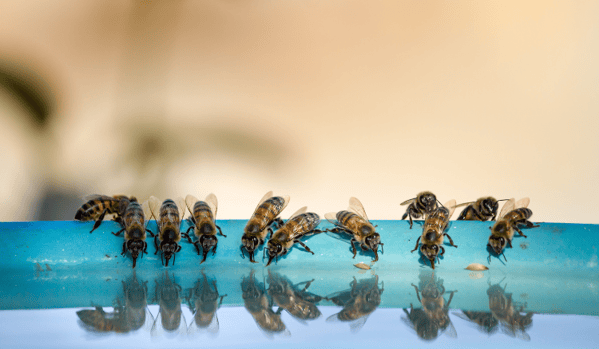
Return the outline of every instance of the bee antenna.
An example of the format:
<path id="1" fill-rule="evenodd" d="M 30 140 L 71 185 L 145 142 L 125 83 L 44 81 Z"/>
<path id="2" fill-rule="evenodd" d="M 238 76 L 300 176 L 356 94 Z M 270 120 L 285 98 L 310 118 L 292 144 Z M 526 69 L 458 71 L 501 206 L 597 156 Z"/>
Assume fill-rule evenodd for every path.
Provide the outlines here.
<path id="1" fill-rule="evenodd" d="M 502 200 L 497 200 L 498 202 L 502 201 L 506 201 L 510 199 L 500 199 Z"/>
<path id="2" fill-rule="evenodd" d="M 436 199 L 439 204 L 441 207 L 446 207 L 437 199 Z"/>

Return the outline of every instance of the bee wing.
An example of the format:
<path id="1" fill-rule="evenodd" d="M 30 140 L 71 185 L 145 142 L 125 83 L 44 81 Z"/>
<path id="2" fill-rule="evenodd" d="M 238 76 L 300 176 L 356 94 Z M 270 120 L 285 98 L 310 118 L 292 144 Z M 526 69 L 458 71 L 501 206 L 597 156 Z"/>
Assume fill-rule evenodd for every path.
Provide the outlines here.
<path id="1" fill-rule="evenodd" d="M 187 330 L 187 334 L 190 336 L 194 337 L 201 333 L 205 331 L 209 333 L 214 334 L 218 333 L 219 329 L 219 325 L 218 318 L 216 313 L 215 311 L 214 315 L 211 320 L 210 324 L 205 328 L 200 328 L 196 323 L 195 318 L 195 314 L 193 315 L 193 319 Z"/>
<path id="2" fill-rule="evenodd" d="M 218 204 L 217 197 L 212 193 L 205 198 L 205 201 L 208 205 L 212 211 L 214 218 L 216 219 L 217 212 L 218 206 Z"/>
<path id="3" fill-rule="evenodd" d="M 366 315 L 357 319 L 350 323 L 350 332 L 352 333 L 356 333 L 361 330 L 364 325 L 365 325 L 366 321 L 369 316 L 369 315 L 370 314 Z"/>
<path id="4" fill-rule="evenodd" d="M 146 221 L 150 221 L 152 218 L 153 217 L 152 212 L 150 208 L 148 200 L 147 200 L 142 203 L 142 208 L 144 215 Z"/>
<path id="5" fill-rule="evenodd" d="M 289 238 L 290 240 L 294 240 L 299 237 L 310 235 L 312 235 L 315 233 L 311 233 L 318 225 L 320 222 L 320 218 L 317 214 L 316 217 L 310 215 L 305 215 L 301 216 L 296 216 L 299 221 L 297 225 L 296 224 L 292 233 Z M 305 230 L 307 226 L 309 230 Z"/>
<path id="6" fill-rule="evenodd" d="M 408 205 L 415 201 L 416 199 L 417 198 L 414 198 L 407 200 L 399 204 L 402 205 Z"/>
<path id="7" fill-rule="evenodd" d="M 445 330 L 445 333 L 448 337 L 453 338 L 457 338 L 457 333 L 454 326 L 453 327 L 453 323 L 450 321 L 448 326 Z"/>
<path id="8" fill-rule="evenodd" d="M 300 215 L 301 214 L 305 213 L 307 210 L 307 206 L 305 206 L 299 209 L 289 217 L 289 221 L 290 220 L 295 217 Z"/>
<path id="9" fill-rule="evenodd" d="M 455 206 L 455 208 L 461 207 L 473 204 L 475 203 L 475 201 L 471 201 L 471 202 L 462 203 Z"/>
<path id="10" fill-rule="evenodd" d="M 186 213 L 186 205 L 185 200 L 181 197 L 176 197 L 175 200 L 174 200 L 177 206 L 179 214 L 179 218 L 182 222 Z"/>
<path id="11" fill-rule="evenodd" d="M 257 208 L 265 201 L 271 197 L 273 196 L 273 191 L 269 191 L 261 198 L 256 207 Z"/>
<path id="12" fill-rule="evenodd" d="M 160 337 L 164 334 L 164 328 L 163 328 L 160 314 L 160 310 L 159 310 L 155 319 L 154 320 L 151 330 L 150 334 L 153 339 Z"/>
<path id="13" fill-rule="evenodd" d="M 189 211 L 191 217 L 193 222 L 193 210 L 195 203 L 199 201 L 197 198 L 192 195 L 187 195 L 185 199 L 185 203 Z"/>
<path id="14" fill-rule="evenodd" d="M 407 316 L 402 316 L 404 315 L 400 316 L 401 321 L 405 324 L 412 329 L 414 329 L 414 324 L 411 322 Z"/>
<path id="15" fill-rule="evenodd" d="M 340 224 L 339 223 L 336 218 L 336 216 L 337 212 L 330 212 L 325 214 L 325 219 L 336 226 Z"/>
<path id="16" fill-rule="evenodd" d="M 444 204 L 444 208 L 445 206 L 449 211 L 449 219 L 450 219 L 454 212 L 456 207 L 456 201 L 457 200 L 453 199 Z"/>
<path id="17" fill-rule="evenodd" d="M 338 316 L 339 313 L 336 313 L 328 317 L 325 321 L 328 322 L 337 322 L 339 321 Z"/>
<path id="18" fill-rule="evenodd" d="M 280 196 L 284 199 L 284 203 L 279 212 L 279 213 L 283 211 L 287 206 L 290 200 L 290 196 L 286 195 L 284 196 Z"/>
<path id="19" fill-rule="evenodd" d="M 515 209 L 515 200 L 516 199 L 512 198 L 508 200 L 503 206 L 498 217 L 501 218 L 507 214 L 509 212 Z"/>
<path id="20" fill-rule="evenodd" d="M 149 207 L 151 211 L 152 215 L 157 222 L 158 223 L 160 219 L 160 208 L 161 204 L 160 200 L 156 197 L 154 196 L 150 196 L 149 200 L 148 198 Z"/>
<path id="21" fill-rule="evenodd" d="M 515 203 L 515 209 L 521 208 L 525 208 L 528 207 L 529 203 L 530 203 L 530 199 L 527 197 L 521 199 Z"/>
<path id="22" fill-rule="evenodd" d="M 369 222 L 369 220 L 364 209 L 362 204 L 357 198 L 353 197 L 352 196 L 349 200 L 349 210 L 357 214 L 363 218 L 368 222 Z"/>
<path id="23" fill-rule="evenodd" d="M 147 306 L 145 309 L 145 320 L 143 326 L 142 324 L 142 329 L 145 331 L 150 331 L 154 322 L 154 318 Z"/>

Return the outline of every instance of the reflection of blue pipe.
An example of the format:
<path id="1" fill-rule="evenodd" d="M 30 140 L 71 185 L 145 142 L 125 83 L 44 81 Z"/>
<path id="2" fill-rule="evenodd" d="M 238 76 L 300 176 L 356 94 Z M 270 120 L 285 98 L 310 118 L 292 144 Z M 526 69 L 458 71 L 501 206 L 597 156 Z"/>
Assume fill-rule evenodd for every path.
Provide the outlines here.
<path id="1" fill-rule="evenodd" d="M 448 249 L 435 270 L 436 275 L 443 278 L 445 287 L 457 291 L 451 307 L 476 310 L 488 309 L 487 282 L 496 283 L 505 276 L 511 293 L 526 299 L 530 310 L 548 313 L 556 309 L 567 313 L 592 314 L 599 309 L 599 271 L 597 256 L 599 244 L 599 225 L 542 223 L 540 228 L 526 230 L 527 239 L 515 236 L 512 249 L 506 249 L 508 263 L 493 257 L 489 265 L 486 247 L 491 222 L 452 222 L 448 231 L 459 248 Z M 88 233 L 94 222 L 21 222 L 0 224 L 2 262 L 0 267 L 4 281 L 0 283 L 0 309 L 44 308 L 88 306 L 92 303 L 109 307 L 122 291 L 121 281 L 132 275 L 130 256 L 120 257 L 123 239 L 110 234 L 120 228 L 113 222 L 106 222 L 93 234 Z M 359 279 L 369 276 L 374 270 L 359 270 L 352 265 L 359 262 L 369 264 L 373 257 L 372 252 L 360 252 L 353 260 L 348 241 L 324 234 L 314 236 L 306 241 L 315 256 L 296 246 L 276 264 L 265 268 L 263 263 L 252 264 L 240 254 L 241 237 L 246 220 L 218 221 L 227 237 L 219 239 L 218 253 L 199 267 L 200 259 L 192 245 L 184 241 L 175 266 L 163 267 L 151 244 L 145 257 L 139 260 L 136 269 L 138 279 L 152 282 L 168 270 L 174 273 L 183 290 L 191 288 L 198 279 L 201 270 L 218 281 L 219 292 L 228 295 L 222 304 L 244 305 L 239 284 L 254 267 L 257 279 L 265 279 L 270 268 L 296 283 L 314 279 L 309 291 L 323 296 L 346 289 L 355 275 Z M 408 307 L 413 300 L 414 290 L 410 283 L 418 284 L 420 270 L 431 270 L 429 265 L 423 263 L 417 252 L 409 253 L 422 230 L 417 222 L 411 231 L 406 221 L 374 221 L 386 248 L 373 268 L 386 289 L 379 307 Z M 463 269 L 472 262 L 486 264 L 491 270 L 483 272 L 471 272 Z M 325 222 L 319 228 L 324 229 L 332 226 Z M 149 228 L 155 230 L 153 221 Z"/>

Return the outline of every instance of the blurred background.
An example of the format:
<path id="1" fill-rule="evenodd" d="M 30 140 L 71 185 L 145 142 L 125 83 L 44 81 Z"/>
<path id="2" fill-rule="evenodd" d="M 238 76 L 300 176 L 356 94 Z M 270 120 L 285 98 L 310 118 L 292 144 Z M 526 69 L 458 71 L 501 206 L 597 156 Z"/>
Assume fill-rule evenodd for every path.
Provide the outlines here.
<path id="1" fill-rule="evenodd" d="M 163 198 L 192 194 L 201 199 L 213 191 L 219 199 L 219 218 L 247 219 L 265 192 L 292 196 L 284 218 L 303 205 L 320 214 L 346 208 L 350 195 L 360 198 L 371 219 L 400 219 L 405 209 L 398 204 L 424 190 L 432 190 L 443 203 L 454 198 L 460 203 L 491 194 L 498 198 L 531 197 L 532 221 L 599 223 L 599 20 L 599 2 L 507 1 L 211 1 L 35 1 L 2 0 L 0 8 L 0 221 L 71 220 L 88 193 L 136 195 L 141 201 L 151 195 Z"/>

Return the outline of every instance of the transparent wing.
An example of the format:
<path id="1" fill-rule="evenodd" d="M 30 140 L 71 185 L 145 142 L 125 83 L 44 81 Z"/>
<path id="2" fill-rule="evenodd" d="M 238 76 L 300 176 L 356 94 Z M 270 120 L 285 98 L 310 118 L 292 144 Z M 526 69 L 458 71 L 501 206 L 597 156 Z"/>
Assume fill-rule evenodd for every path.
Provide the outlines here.
<path id="1" fill-rule="evenodd" d="M 269 191 L 261 198 L 256 207 L 257 208 L 265 201 L 271 197 L 273 196 L 273 191 Z"/>
<path id="2" fill-rule="evenodd" d="M 163 320 L 163 315 L 162 317 L 160 309 L 158 313 L 151 330 L 151 336 L 155 338 L 162 336 L 166 334 L 169 337 L 176 337 L 187 334 L 187 326 L 185 318 L 182 312 L 179 311 L 180 319 L 178 327 L 171 330 L 170 328 L 170 324 L 164 324 L 162 320 Z"/>
<path id="3" fill-rule="evenodd" d="M 195 204 L 195 203 L 199 201 L 197 198 L 192 195 L 187 195 L 185 199 L 185 203 L 187 207 L 191 217 L 193 217 L 193 208 Z"/>
<path id="4" fill-rule="evenodd" d="M 457 200 L 453 199 L 445 203 L 444 206 L 445 207 L 449 210 L 449 214 L 448 219 L 450 219 L 454 212 L 456 207 L 456 201 Z"/>
<path id="5" fill-rule="evenodd" d="M 147 306 L 145 309 L 145 321 L 142 327 L 143 330 L 146 331 L 150 331 L 154 322 L 154 318 L 150 311 L 149 310 Z"/>
<path id="6" fill-rule="evenodd" d="M 336 226 L 339 225 L 339 224 L 336 218 L 337 212 L 330 212 L 325 214 L 325 219 Z"/>
<path id="7" fill-rule="evenodd" d="M 503 206 L 498 217 L 501 218 L 507 214 L 509 212 L 510 212 L 515 209 L 515 200 L 516 199 L 512 198 L 508 200 Z"/>
<path id="8" fill-rule="evenodd" d="M 445 333 L 448 337 L 453 338 L 457 338 L 457 332 L 454 327 L 452 322 L 450 321 L 448 326 L 445 330 Z"/>
<path id="9" fill-rule="evenodd" d="M 147 200 L 142 203 L 142 211 L 143 209 L 145 219 L 149 222 L 153 217 L 152 212 L 150 208 L 148 200 Z"/>
<path id="10" fill-rule="evenodd" d="M 212 193 L 205 198 L 205 202 L 207 203 L 211 210 L 215 220 L 217 214 L 218 204 L 217 197 Z"/>
<path id="11" fill-rule="evenodd" d="M 159 223 L 160 217 L 160 208 L 161 204 L 160 200 L 156 197 L 155 196 L 151 196 L 148 200 L 150 210 L 151 210 L 152 215 L 157 222 L 158 223 Z"/>
<path id="12" fill-rule="evenodd" d="M 525 208 L 528 207 L 529 203 L 530 203 L 530 199 L 527 197 L 521 199 L 515 203 L 515 209 L 521 208 Z"/>
<path id="13" fill-rule="evenodd" d="M 315 218 L 313 215 L 305 215 L 299 216 L 294 217 L 296 220 L 299 219 L 299 222 L 295 226 L 291 235 L 288 239 L 292 240 L 305 235 L 313 230 L 317 227 L 320 222 L 320 218 L 317 214 Z M 313 234 L 308 234 L 311 235 Z"/>
<path id="14" fill-rule="evenodd" d="M 362 329 L 365 324 L 367 319 L 369 316 L 370 315 L 366 315 L 351 322 L 350 325 L 350 329 L 351 333 L 356 333 Z"/>
<path id="15" fill-rule="evenodd" d="M 177 206 L 179 214 L 179 218 L 182 222 L 183 221 L 186 211 L 186 204 L 185 200 L 181 197 L 178 197 L 174 200 Z"/>
<path id="16" fill-rule="evenodd" d="M 290 220 L 295 217 L 300 215 L 301 214 L 305 213 L 307 210 L 307 206 L 305 206 L 299 209 L 289 217 L 289 221 Z"/>
<path id="17" fill-rule="evenodd" d="M 408 205 L 415 201 L 416 199 L 417 198 L 414 198 L 407 200 L 401 203 L 400 205 Z"/>
<path id="18" fill-rule="evenodd" d="M 281 212 L 286 208 L 290 200 L 290 196 L 286 195 L 284 196 L 280 196 L 284 199 L 284 203 L 280 211 Z"/>
<path id="19" fill-rule="evenodd" d="M 471 201 L 473 202 L 468 202 L 459 204 L 455 206 L 456 208 L 465 206 L 470 205 L 475 203 L 475 201 Z"/>
<path id="20" fill-rule="evenodd" d="M 219 329 L 219 323 L 218 318 L 216 312 L 210 322 L 210 323 L 207 327 L 203 328 L 197 325 L 196 321 L 195 320 L 195 315 L 194 313 L 194 318 L 188 328 L 187 333 L 190 337 L 194 337 L 204 332 L 207 332 L 211 334 L 215 334 L 218 333 Z"/>
<path id="21" fill-rule="evenodd" d="M 352 196 L 349 200 L 349 210 L 357 214 L 363 218 L 368 222 L 369 222 L 369 220 L 364 209 L 362 204 L 357 198 L 353 197 Z"/>

